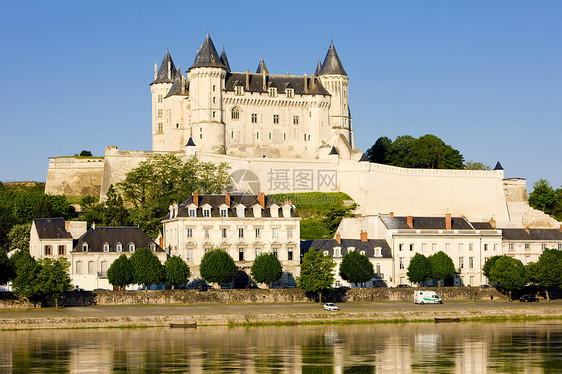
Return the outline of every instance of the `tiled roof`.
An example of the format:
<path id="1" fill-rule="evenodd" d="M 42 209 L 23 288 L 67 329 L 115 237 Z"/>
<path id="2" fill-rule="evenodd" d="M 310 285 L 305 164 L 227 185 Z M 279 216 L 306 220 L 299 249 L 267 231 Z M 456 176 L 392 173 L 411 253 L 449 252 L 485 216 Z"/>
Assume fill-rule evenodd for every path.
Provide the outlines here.
<path id="1" fill-rule="evenodd" d="M 228 71 L 232 71 L 231 70 L 226 53 L 224 47 L 223 48 L 220 57 L 220 59 L 223 64 L 227 69 Z"/>
<path id="2" fill-rule="evenodd" d="M 471 224 L 475 229 L 480 230 L 491 230 L 496 229 L 488 222 L 471 222 Z"/>
<path id="3" fill-rule="evenodd" d="M 226 68 L 219 56 L 217 52 L 209 34 L 207 33 L 205 40 L 200 50 L 197 54 L 194 64 L 189 68 L 191 69 L 201 67 L 211 67 Z"/>
<path id="4" fill-rule="evenodd" d="M 164 252 L 164 250 L 156 243 L 143 231 L 137 227 L 98 227 L 96 228 L 91 228 L 78 239 L 73 251 L 78 252 L 82 252 L 82 247 L 84 243 L 88 243 L 88 252 L 103 252 L 103 245 L 107 242 L 110 246 L 109 252 L 116 252 L 116 244 L 121 243 L 123 247 L 123 251 L 128 251 L 127 247 L 129 243 L 134 243 L 136 249 L 145 248 L 149 248 L 150 244 L 156 244 L 156 252 Z"/>
<path id="5" fill-rule="evenodd" d="M 357 252 L 365 251 L 365 255 L 370 258 L 375 257 L 375 248 L 382 248 L 382 258 L 392 258 L 390 248 L 386 240 L 382 239 L 370 239 L 366 241 L 363 241 L 359 239 L 345 239 L 341 238 L 341 244 L 335 239 L 321 239 L 301 241 L 301 253 L 305 253 L 311 248 L 323 251 L 328 251 L 329 254 L 333 256 L 335 247 L 342 247 L 341 255 L 343 256 L 348 253 L 347 247 L 354 247 Z"/>
<path id="6" fill-rule="evenodd" d="M 175 78 L 172 86 L 164 98 L 175 95 L 186 96 L 188 96 L 189 85 L 189 81 L 184 82 L 178 67 L 178 73 Z M 183 90 L 182 89 L 182 84 L 184 85 Z"/>
<path id="7" fill-rule="evenodd" d="M 319 75 L 327 75 L 331 74 L 336 75 L 342 75 L 346 76 L 347 75 L 340 60 L 338 55 L 332 42 L 327 53 L 320 72 Z"/>
<path id="8" fill-rule="evenodd" d="M 527 229 L 523 228 L 519 229 L 510 228 L 501 229 L 504 240 L 525 241 L 562 241 L 562 231 L 559 229 Z"/>
<path id="9" fill-rule="evenodd" d="M 293 88 L 295 94 L 302 95 L 331 95 L 323 86 L 318 78 L 314 78 L 314 85 L 312 82 L 312 77 L 284 75 L 266 75 L 266 88 L 263 87 L 263 78 L 262 74 L 249 74 L 249 91 L 246 87 L 246 73 L 230 73 L 226 75 L 225 91 L 234 91 L 234 86 L 243 86 L 245 91 L 264 93 L 268 91 L 267 88 L 273 85 L 277 88 L 278 93 L 285 93 L 286 88 Z M 308 89 L 305 91 L 305 81 L 306 80 Z"/>
<path id="10" fill-rule="evenodd" d="M 157 78 L 151 84 L 160 83 L 173 83 L 176 76 L 177 69 L 175 67 L 169 51 L 167 50 L 163 60 L 161 64 L 157 74 Z M 168 78 L 168 62 L 170 62 L 170 78 Z"/>
<path id="11" fill-rule="evenodd" d="M 263 57 L 261 57 L 258 67 L 256 71 L 257 74 L 261 74 L 264 72 L 266 73 L 264 74 L 269 74 L 268 70 L 263 59 Z"/>
<path id="12" fill-rule="evenodd" d="M 388 229 L 441 229 L 446 230 L 446 217 L 413 217 L 413 228 L 410 228 L 407 222 L 407 217 L 399 217 L 381 216 L 381 219 Z M 473 228 L 467 220 L 463 217 L 451 217 L 451 230 L 472 230 Z"/>
<path id="13" fill-rule="evenodd" d="M 72 239 L 71 235 L 65 228 L 65 218 L 42 218 L 40 219 L 34 219 L 35 226 L 40 239 Z"/>

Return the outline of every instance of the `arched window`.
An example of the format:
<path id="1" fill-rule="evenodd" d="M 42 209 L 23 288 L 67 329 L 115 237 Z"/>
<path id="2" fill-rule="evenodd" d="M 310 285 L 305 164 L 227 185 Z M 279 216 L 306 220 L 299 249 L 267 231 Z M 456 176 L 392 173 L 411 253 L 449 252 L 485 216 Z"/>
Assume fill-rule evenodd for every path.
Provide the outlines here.
<path id="1" fill-rule="evenodd" d="M 237 107 L 233 107 L 231 110 L 231 118 L 234 120 L 238 120 L 240 117 L 239 109 Z"/>
<path id="2" fill-rule="evenodd" d="M 128 249 L 129 247 L 129 252 L 134 252 L 135 250 L 135 245 L 132 241 L 130 244 L 129 242 Z"/>
<path id="3" fill-rule="evenodd" d="M 88 264 L 88 274 L 94 274 L 95 272 L 95 263 L 93 261 L 89 261 Z"/>
<path id="4" fill-rule="evenodd" d="M 110 248 L 109 244 L 108 243 L 104 243 L 103 247 L 103 251 L 105 252 L 109 252 Z"/>
<path id="5" fill-rule="evenodd" d="M 82 263 L 81 261 L 77 261 L 75 264 L 75 273 L 77 274 L 81 274 L 82 272 Z"/>
<path id="6" fill-rule="evenodd" d="M 108 265 L 107 261 L 102 261 L 101 264 L 101 276 L 107 276 L 107 273 Z"/>

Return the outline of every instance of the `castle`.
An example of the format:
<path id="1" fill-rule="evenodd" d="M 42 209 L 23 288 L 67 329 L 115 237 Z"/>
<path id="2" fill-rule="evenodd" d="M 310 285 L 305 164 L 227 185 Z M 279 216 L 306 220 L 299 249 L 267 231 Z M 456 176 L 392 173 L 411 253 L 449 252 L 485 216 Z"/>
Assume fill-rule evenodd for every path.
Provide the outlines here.
<path id="1" fill-rule="evenodd" d="M 443 216 L 447 214 L 466 218 L 472 222 L 486 222 L 492 219 L 502 228 L 533 227 L 559 228 L 560 224 L 551 217 L 528 207 L 525 179 L 504 179 L 504 172 L 500 165 L 491 171 L 408 169 L 368 162 L 366 156 L 354 146 L 352 122 L 348 102 L 349 79 L 333 44 L 329 48 L 323 62 L 319 61 L 314 73 L 300 76 L 270 74 L 262 57 L 256 72 L 232 72 L 225 51 L 219 56 L 208 34 L 186 76 L 174 63 L 168 50 L 160 66 L 156 66 L 151 86 L 153 151 L 120 150 L 115 146 L 106 147 L 104 158 L 50 158 L 46 187 L 46 193 L 74 195 L 98 194 L 103 199 L 108 188 L 124 179 L 126 173 L 155 153 L 174 153 L 185 158 L 195 155 L 203 161 L 226 162 L 231 166 L 231 175 L 237 192 L 259 193 L 308 192 L 345 192 L 359 204 L 359 213 L 366 215 L 394 213 L 403 216 Z"/>

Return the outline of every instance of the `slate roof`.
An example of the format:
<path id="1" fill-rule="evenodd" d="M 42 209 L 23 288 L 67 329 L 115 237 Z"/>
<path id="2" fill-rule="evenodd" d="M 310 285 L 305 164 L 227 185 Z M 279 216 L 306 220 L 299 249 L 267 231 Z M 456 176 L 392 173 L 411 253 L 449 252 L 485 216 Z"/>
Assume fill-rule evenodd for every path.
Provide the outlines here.
<path id="1" fill-rule="evenodd" d="M 220 59 L 223 64 L 227 69 L 227 71 L 231 71 L 231 70 L 227 57 L 224 47 L 223 48 L 220 57 Z"/>
<path id="2" fill-rule="evenodd" d="M 503 240 L 522 241 L 562 241 L 562 231 L 559 229 L 543 229 L 507 228 L 503 229 L 502 228 Z"/>
<path id="3" fill-rule="evenodd" d="M 193 137 L 190 137 L 186 145 L 187 146 L 195 146 L 195 144 L 192 138 Z"/>
<path id="4" fill-rule="evenodd" d="M 504 170 L 500 162 L 498 161 L 493 170 Z"/>
<path id="5" fill-rule="evenodd" d="M 441 229 L 446 230 L 446 224 L 445 217 L 413 217 L 413 229 L 428 229 L 439 230 Z M 407 223 L 407 217 L 399 217 L 381 216 L 381 219 L 388 229 L 411 229 Z M 473 230 L 473 228 L 469 222 L 463 217 L 451 217 L 451 230 Z"/>
<path id="6" fill-rule="evenodd" d="M 226 77 L 225 90 L 228 91 L 234 91 L 234 86 L 243 86 L 245 92 L 255 92 L 264 93 L 268 92 L 267 88 L 272 85 L 277 88 L 278 93 L 285 93 L 286 88 L 293 88 L 296 95 L 331 95 L 323 86 L 318 78 L 314 78 L 314 84 L 312 84 L 312 77 L 285 75 L 266 75 L 266 88 L 263 87 L 263 78 L 262 74 L 249 74 L 249 90 L 246 89 L 246 73 L 228 73 Z M 305 91 L 305 78 L 307 82 L 308 91 Z"/>
<path id="7" fill-rule="evenodd" d="M 336 146 L 332 146 L 331 151 L 330 149 L 329 155 L 339 155 L 339 154 L 336 148 L 334 147 Z"/>
<path id="8" fill-rule="evenodd" d="M 161 83 L 173 83 L 176 76 L 177 70 L 174 64 L 168 49 L 167 49 L 166 53 L 158 71 L 157 78 L 150 84 Z M 170 63 L 171 71 L 170 78 L 168 78 L 168 60 Z"/>
<path id="9" fill-rule="evenodd" d="M 477 230 L 494 230 L 495 228 L 488 222 L 471 222 L 471 225 Z"/>
<path id="10" fill-rule="evenodd" d="M 72 239 L 71 234 L 66 230 L 65 225 L 65 218 L 42 218 L 33 220 L 39 237 L 41 239 Z"/>
<path id="11" fill-rule="evenodd" d="M 264 74 L 269 74 L 269 73 L 266 66 L 262 56 L 258 65 L 256 72 L 257 74 L 261 74 L 264 72 L 266 73 Z"/>
<path id="12" fill-rule="evenodd" d="M 189 85 L 189 81 L 183 81 L 182 76 L 178 66 L 178 73 L 175 78 L 172 86 L 164 98 L 165 98 L 176 95 L 181 96 L 188 96 Z M 182 84 L 184 85 L 183 92 L 182 91 Z"/>
<path id="13" fill-rule="evenodd" d="M 338 55 L 332 42 L 327 53 L 320 72 L 319 75 L 326 75 L 330 74 L 347 76 L 347 75 L 340 60 Z"/>
<path id="14" fill-rule="evenodd" d="M 236 206 L 239 204 L 245 205 L 245 217 L 254 217 L 252 206 L 259 204 L 258 199 L 258 195 L 230 194 L 230 201 L 231 203 L 228 209 L 228 218 L 237 218 Z M 220 217 L 220 206 L 225 204 L 225 195 L 200 195 L 198 197 L 198 202 L 199 202 L 196 214 L 198 218 L 203 216 L 202 206 L 208 203 L 211 207 L 211 217 Z M 271 217 L 270 211 L 269 207 L 275 204 L 279 206 L 279 217 L 283 219 L 282 208 L 282 204 L 272 199 L 265 195 L 265 209 L 262 209 L 262 217 Z M 185 201 L 178 205 L 178 217 L 188 217 L 188 210 L 187 206 L 193 203 L 193 195 Z M 291 217 L 299 217 L 298 213 L 293 209 L 291 209 Z M 168 213 L 165 218 L 166 219 L 170 218 Z"/>
<path id="15" fill-rule="evenodd" d="M 88 252 L 103 252 L 103 245 L 107 242 L 110 246 L 109 252 L 116 252 L 116 244 L 121 243 L 124 251 L 129 252 L 127 247 L 129 243 L 134 243 L 136 249 L 145 248 L 149 248 L 149 244 L 156 244 L 156 252 L 164 252 L 164 250 L 156 243 L 143 231 L 137 227 L 98 227 L 94 228 L 91 228 L 79 238 L 77 239 L 77 243 L 74 247 L 73 252 L 83 252 L 82 247 L 84 243 L 88 243 Z"/>
<path id="16" fill-rule="evenodd" d="M 319 75 L 321 71 L 322 67 L 322 64 L 320 59 L 319 58 L 315 73 L 315 75 Z"/>
<path id="17" fill-rule="evenodd" d="M 359 161 L 360 162 L 369 162 L 369 160 L 366 154 L 367 153 L 363 153 Z"/>
<path id="18" fill-rule="evenodd" d="M 221 60 L 216 50 L 209 33 L 207 33 L 205 40 L 199 51 L 196 56 L 194 63 L 189 70 L 199 67 L 211 67 L 226 68 L 226 67 Z"/>
<path id="19" fill-rule="evenodd" d="M 347 248 L 350 247 L 354 247 L 357 252 L 365 251 L 365 255 L 370 258 L 373 258 L 375 253 L 375 248 L 379 247 L 382 248 L 382 257 L 375 257 L 378 258 L 392 258 L 391 251 L 387 241 L 383 239 L 369 239 L 366 241 L 362 241 L 359 239 L 343 239 L 342 237 L 340 245 L 336 239 L 321 239 L 301 241 L 301 253 L 304 254 L 311 248 L 323 251 L 328 251 L 330 255 L 334 256 L 334 247 L 342 247 L 341 253 L 342 257 L 348 253 Z"/>

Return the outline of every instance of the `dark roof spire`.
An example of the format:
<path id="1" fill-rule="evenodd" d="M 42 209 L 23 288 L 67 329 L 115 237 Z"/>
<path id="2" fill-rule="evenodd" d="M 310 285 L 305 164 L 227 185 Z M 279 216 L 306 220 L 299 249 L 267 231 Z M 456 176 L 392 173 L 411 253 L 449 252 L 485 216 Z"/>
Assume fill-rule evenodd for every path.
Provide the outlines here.
<path id="1" fill-rule="evenodd" d="M 179 65 L 177 68 L 177 73 L 172 86 L 164 98 L 166 98 L 170 96 L 177 95 L 187 96 L 187 85 L 185 81 L 183 79 Z"/>
<path id="2" fill-rule="evenodd" d="M 339 155 L 339 154 L 336 148 L 334 147 L 336 146 L 332 146 L 331 151 L 330 149 L 329 155 Z"/>
<path id="3" fill-rule="evenodd" d="M 500 162 L 498 161 L 496 165 L 493 170 L 504 170 Z"/>
<path id="4" fill-rule="evenodd" d="M 263 74 L 261 73 L 265 72 L 265 74 L 269 74 L 269 73 L 266 66 L 262 56 L 259 63 L 256 73 L 259 74 Z"/>
<path id="5" fill-rule="evenodd" d="M 223 63 L 229 72 L 231 71 L 225 50 L 223 45 L 223 48 L 220 57 L 221 62 Z"/>
<path id="6" fill-rule="evenodd" d="M 209 33 L 207 33 L 205 40 L 201 48 L 196 57 L 194 64 L 190 68 L 190 70 L 194 68 L 203 67 L 211 67 L 226 68 L 226 67 L 221 60 L 210 37 Z"/>
<path id="7" fill-rule="evenodd" d="M 321 70 L 318 75 L 329 75 L 327 74 L 336 75 L 342 75 L 347 76 L 347 75 L 340 60 L 332 41 L 324 61 Z"/>
<path id="8" fill-rule="evenodd" d="M 360 162 L 369 162 L 369 160 L 366 154 L 367 153 L 363 153 L 359 161 Z"/>
<path id="9" fill-rule="evenodd" d="M 158 71 L 157 78 L 151 83 L 173 83 L 176 76 L 177 70 L 174 64 L 168 49 L 167 49 L 166 53 Z"/>
<path id="10" fill-rule="evenodd" d="M 192 138 L 193 137 L 190 137 L 186 145 L 187 146 L 195 146 L 195 144 Z"/>
<path id="11" fill-rule="evenodd" d="M 320 59 L 318 60 L 317 69 L 316 67 L 315 75 L 317 75 L 317 77 L 320 73 L 322 68 L 321 60 Z"/>

